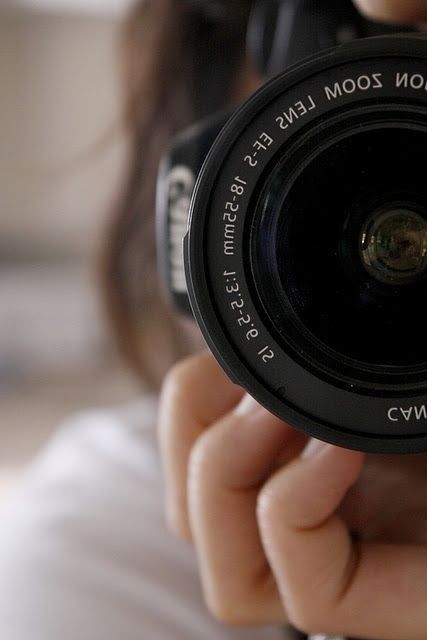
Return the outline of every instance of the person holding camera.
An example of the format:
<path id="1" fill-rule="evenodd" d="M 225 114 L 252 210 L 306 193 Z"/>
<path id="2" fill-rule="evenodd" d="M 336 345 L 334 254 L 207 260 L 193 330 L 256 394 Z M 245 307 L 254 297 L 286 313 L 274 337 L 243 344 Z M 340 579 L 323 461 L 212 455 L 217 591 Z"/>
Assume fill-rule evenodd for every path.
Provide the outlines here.
<path id="1" fill-rule="evenodd" d="M 155 181 L 160 157 L 175 133 L 221 109 L 237 106 L 265 82 L 245 55 L 246 30 L 253 0 L 220 2 L 205 0 L 155 0 L 136 3 L 125 28 L 124 56 L 127 93 L 126 120 L 131 136 L 129 172 L 105 251 L 105 298 L 120 346 L 143 385 L 143 398 L 134 405 L 116 409 L 96 409 L 69 419 L 34 465 L 0 521 L 0 633 L 8 640 L 166 640 L 261 640 L 300 639 L 421 640 L 427 638 L 427 456 L 368 455 L 311 439 L 269 413 L 227 377 L 212 356 L 204 350 L 197 328 L 174 315 L 159 293 L 155 249 Z M 427 21 L 426 0 L 354 0 L 359 9 L 373 20 L 419 25 Z M 166 529 L 162 512 L 165 493 L 167 520 L 175 538 Z"/>

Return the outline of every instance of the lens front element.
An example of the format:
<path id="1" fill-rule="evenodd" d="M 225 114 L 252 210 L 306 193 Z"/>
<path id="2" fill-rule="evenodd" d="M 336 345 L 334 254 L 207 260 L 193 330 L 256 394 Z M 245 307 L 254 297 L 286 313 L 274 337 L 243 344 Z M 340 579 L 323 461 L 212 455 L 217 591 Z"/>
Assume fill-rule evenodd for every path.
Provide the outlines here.
<path id="1" fill-rule="evenodd" d="M 290 150 L 269 170 L 251 223 L 252 249 L 251 269 L 266 318 L 280 339 L 298 354 L 303 346 L 311 365 L 329 369 L 330 374 L 339 378 L 346 366 L 352 369 L 351 377 L 363 384 L 369 371 L 377 385 L 391 375 L 395 379 L 400 371 L 400 381 L 427 363 L 425 334 L 427 323 L 426 291 L 427 287 L 426 198 L 424 187 L 427 158 L 427 131 L 423 124 L 417 125 L 400 120 L 402 113 L 395 111 L 392 125 L 379 114 L 369 114 L 370 124 L 363 128 L 361 116 L 354 122 L 349 117 L 345 122 L 346 130 L 333 133 L 323 125 L 313 150 L 309 144 L 299 149 L 299 156 L 293 169 Z"/>
<path id="2" fill-rule="evenodd" d="M 427 268 L 427 219 L 415 211 L 402 205 L 381 208 L 375 212 L 366 225 L 361 236 L 361 253 L 364 264 L 369 273 L 382 282 L 395 285 L 412 282 L 425 273 Z"/>

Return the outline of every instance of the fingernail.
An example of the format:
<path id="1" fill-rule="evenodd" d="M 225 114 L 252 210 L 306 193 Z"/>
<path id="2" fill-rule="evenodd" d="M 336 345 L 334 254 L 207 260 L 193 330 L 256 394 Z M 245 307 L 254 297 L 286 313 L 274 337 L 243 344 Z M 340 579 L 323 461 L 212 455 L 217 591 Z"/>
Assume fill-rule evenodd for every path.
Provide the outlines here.
<path id="1" fill-rule="evenodd" d="M 312 438 L 308 443 L 303 451 L 302 456 L 303 459 L 307 459 L 312 458 L 318 455 L 328 447 L 328 443 Z"/>
<path id="2" fill-rule="evenodd" d="M 235 415 L 239 416 L 243 416 L 247 417 L 254 414 L 255 412 L 266 411 L 253 397 L 246 393 L 245 395 L 235 409 Z"/>

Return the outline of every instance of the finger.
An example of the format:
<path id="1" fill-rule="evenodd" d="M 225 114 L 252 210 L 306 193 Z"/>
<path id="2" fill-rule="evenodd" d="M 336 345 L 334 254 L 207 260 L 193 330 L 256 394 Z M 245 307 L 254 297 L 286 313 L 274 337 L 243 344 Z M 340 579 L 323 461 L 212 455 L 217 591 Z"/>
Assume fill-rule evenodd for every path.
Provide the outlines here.
<path id="1" fill-rule="evenodd" d="M 426 592 L 427 588 L 427 549 L 422 547 L 410 547 L 391 545 L 353 545 L 348 531 L 336 512 L 347 491 L 359 476 L 364 458 L 362 454 L 326 445 L 310 457 L 303 457 L 275 475 L 265 487 L 259 499 L 258 516 L 263 543 L 291 620 L 296 626 L 309 633 L 343 634 L 359 637 L 386 637 L 390 640 L 422 640 L 427 624 Z"/>
<path id="2" fill-rule="evenodd" d="M 243 394 L 243 390 L 232 383 L 214 359 L 209 353 L 203 353 L 192 357 L 175 366 L 168 375 L 163 386 L 160 403 L 159 418 L 159 442 L 164 469 L 166 500 L 166 514 L 169 525 L 176 534 L 187 539 L 191 538 L 187 504 L 187 475 L 190 452 L 199 435 L 213 422 L 229 411 L 239 401 Z"/>
<path id="3" fill-rule="evenodd" d="M 315 621 L 313 632 L 323 631 L 318 625 L 318 610 L 323 611 L 325 604 L 335 604 L 353 567 L 354 560 L 351 539 L 343 522 L 334 514 L 349 488 L 356 480 L 361 470 L 362 455 L 312 441 L 311 445 L 320 446 L 321 452 L 309 458 L 307 453 L 293 464 L 277 473 L 264 487 L 258 502 L 258 518 L 264 547 L 276 577 L 282 596 L 294 624 L 300 628 L 311 627 L 312 617 Z"/>
<path id="4" fill-rule="evenodd" d="M 426 0 L 354 0 L 359 9 L 368 17 L 374 20 L 407 24 L 421 22 L 427 20 L 427 4 Z"/>
<path id="5" fill-rule="evenodd" d="M 284 622 L 285 616 L 277 589 L 261 544 L 256 518 L 256 507 L 257 495 L 262 484 L 274 468 L 277 460 L 287 451 L 288 458 L 296 455 L 301 450 L 304 437 L 270 414 L 247 396 L 235 411 L 226 416 L 200 438 L 192 454 L 190 465 L 189 500 L 192 533 L 198 554 L 204 592 L 208 606 L 216 618 L 223 622 L 231 624 L 267 624 Z"/>

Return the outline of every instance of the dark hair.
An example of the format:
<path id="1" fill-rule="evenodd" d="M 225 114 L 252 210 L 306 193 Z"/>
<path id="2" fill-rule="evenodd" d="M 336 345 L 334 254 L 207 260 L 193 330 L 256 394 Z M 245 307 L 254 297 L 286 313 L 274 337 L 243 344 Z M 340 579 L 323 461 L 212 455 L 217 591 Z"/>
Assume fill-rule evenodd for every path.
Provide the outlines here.
<path id="1" fill-rule="evenodd" d="M 170 139 L 177 131 L 233 102 L 237 76 L 244 59 L 246 26 L 252 0 L 239 0 L 216 2 L 209 0 L 154 0 L 136 3 L 124 26 L 123 51 L 126 101 L 125 121 L 130 137 L 130 147 L 126 180 L 108 236 L 103 263 L 105 297 L 112 326 L 121 350 L 134 369 L 149 388 L 158 388 L 166 369 L 176 360 L 189 352 L 190 348 L 178 321 L 162 299 L 156 267 L 155 226 L 155 182 L 160 157 Z"/>

